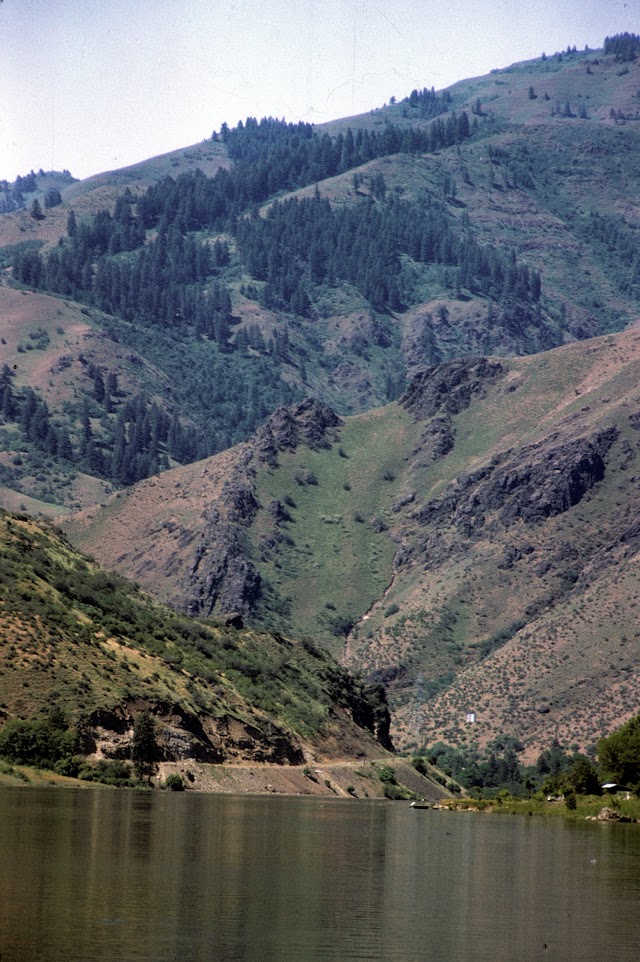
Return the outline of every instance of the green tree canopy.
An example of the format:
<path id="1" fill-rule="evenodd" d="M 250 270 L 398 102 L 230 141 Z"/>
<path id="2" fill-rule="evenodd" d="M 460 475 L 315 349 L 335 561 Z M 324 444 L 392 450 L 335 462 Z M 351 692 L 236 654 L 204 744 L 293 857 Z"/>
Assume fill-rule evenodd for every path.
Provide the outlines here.
<path id="1" fill-rule="evenodd" d="M 640 716 L 636 716 L 623 725 L 609 736 L 602 739 L 598 744 L 598 758 L 604 771 L 612 780 L 624 785 L 640 785 Z"/>
<path id="2" fill-rule="evenodd" d="M 156 738 L 156 730 L 154 720 L 148 711 L 144 711 L 135 718 L 131 753 L 134 766 L 139 777 L 150 777 L 154 770 L 157 757 L 158 749 Z"/>
<path id="3" fill-rule="evenodd" d="M 565 777 L 565 784 L 566 788 L 571 790 L 578 794 L 584 795 L 593 794 L 600 795 L 601 791 L 600 781 L 596 769 L 587 758 L 578 758 L 571 766 Z"/>

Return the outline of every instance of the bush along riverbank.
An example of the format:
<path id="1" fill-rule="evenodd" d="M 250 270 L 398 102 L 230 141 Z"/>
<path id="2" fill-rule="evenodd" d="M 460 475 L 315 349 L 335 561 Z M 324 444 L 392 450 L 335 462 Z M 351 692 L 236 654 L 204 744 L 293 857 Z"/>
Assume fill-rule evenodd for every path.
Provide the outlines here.
<path id="1" fill-rule="evenodd" d="M 640 715 L 630 719 L 583 754 L 574 746 L 567 748 L 554 739 L 551 745 L 540 754 L 533 764 L 524 764 L 519 756 L 525 751 L 525 744 L 509 735 L 496 738 L 481 751 L 477 744 L 458 748 L 438 742 L 410 763 L 419 771 L 425 771 L 430 764 L 458 783 L 474 801 L 462 803 L 481 809 L 514 809 L 548 814 L 560 810 L 575 817 L 595 817 L 602 807 L 628 806 L 629 811 L 624 813 L 633 819 L 640 817 Z"/>
<path id="2" fill-rule="evenodd" d="M 81 755 L 82 733 L 76 729 L 69 729 L 63 712 L 52 710 L 48 718 L 12 719 L 0 730 L 0 785 L 41 785 L 91 783 L 121 788 L 149 788 L 155 767 L 153 759 L 156 747 L 154 722 L 145 711 L 136 720 L 131 754 L 133 760 L 109 759 L 89 760 Z M 171 775 L 160 786 L 172 790 L 181 790 L 185 787 L 181 776 Z"/>
<path id="3" fill-rule="evenodd" d="M 561 797 L 547 797 L 539 793 L 527 799 L 516 798 L 507 792 L 502 792 L 492 799 L 477 798 L 447 799 L 433 807 L 439 810 L 454 811 L 462 811 L 543 816 L 548 817 L 561 817 L 577 820 L 586 820 L 631 823 L 640 823 L 640 798 L 631 796 L 627 797 L 627 792 L 614 795 L 599 796 L 595 795 L 583 796 L 569 792 Z"/>

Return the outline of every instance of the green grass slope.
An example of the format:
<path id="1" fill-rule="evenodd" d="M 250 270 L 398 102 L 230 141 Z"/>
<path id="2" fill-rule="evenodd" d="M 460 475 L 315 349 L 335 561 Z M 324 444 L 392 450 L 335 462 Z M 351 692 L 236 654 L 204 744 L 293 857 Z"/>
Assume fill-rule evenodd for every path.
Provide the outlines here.
<path id="1" fill-rule="evenodd" d="M 55 529 L 40 525 L 22 515 L 0 515 L 0 721 L 48 715 L 53 706 L 84 733 L 85 748 L 110 757 L 127 757 L 135 716 L 146 709 L 156 716 L 164 758 L 195 757 L 205 761 L 246 760 L 301 763 L 307 756 L 335 758 L 357 755 L 379 755 L 387 741 L 388 717 L 381 693 L 355 680 L 321 651 L 272 635 L 194 621 L 158 605 L 133 585 L 77 554 Z"/>
<path id="2" fill-rule="evenodd" d="M 274 537 L 273 520 L 268 511 L 261 511 L 249 534 L 252 555 L 260 559 L 259 570 L 280 601 L 286 617 L 285 621 L 296 633 L 320 639 L 341 655 L 346 634 L 385 590 L 391 578 L 394 546 L 386 533 L 386 522 L 401 485 L 405 457 L 419 437 L 412 418 L 395 404 L 359 416 L 346 419 L 340 429 L 339 438 L 331 447 L 314 450 L 304 446 L 280 455 L 276 466 L 258 473 L 256 488 L 259 503 L 264 507 L 275 500 L 284 505 L 284 516 Z"/>

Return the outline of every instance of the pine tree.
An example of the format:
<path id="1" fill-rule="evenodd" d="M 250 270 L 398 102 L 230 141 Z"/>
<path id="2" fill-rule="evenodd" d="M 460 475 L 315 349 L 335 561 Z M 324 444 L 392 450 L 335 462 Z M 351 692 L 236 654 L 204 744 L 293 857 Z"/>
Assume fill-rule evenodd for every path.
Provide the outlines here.
<path id="1" fill-rule="evenodd" d="M 32 203 L 31 212 L 31 217 L 37 221 L 44 220 L 45 216 L 36 197 Z"/>
<path id="2" fill-rule="evenodd" d="M 155 768 L 158 751 L 156 736 L 156 728 L 154 720 L 148 711 L 144 711 L 134 719 L 134 727 L 131 751 L 131 756 L 137 774 L 140 779 L 146 777 L 150 780 Z"/>

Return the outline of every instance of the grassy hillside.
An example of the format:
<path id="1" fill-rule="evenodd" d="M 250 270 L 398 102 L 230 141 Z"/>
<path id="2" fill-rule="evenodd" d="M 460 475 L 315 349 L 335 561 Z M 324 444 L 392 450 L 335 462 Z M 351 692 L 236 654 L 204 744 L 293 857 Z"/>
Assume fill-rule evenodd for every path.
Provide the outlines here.
<path id="1" fill-rule="evenodd" d="M 282 540 L 273 537 L 273 517 L 264 511 L 251 530 L 251 551 L 260 559 L 259 570 L 280 599 L 286 599 L 285 609 L 296 632 L 314 637 L 318 632 L 335 651 L 342 653 L 345 636 L 351 627 L 384 592 L 392 576 L 393 544 L 384 534 L 384 518 L 397 494 L 397 479 L 402 473 L 404 456 L 418 437 L 414 424 L 398 406 L 389 406 L 356 418 L 347 419 L 340 432 L 339 441 L 328 450 L 303 448 L 280 456 L 276 466 L 260 475 L 256 488 L 261 506 L 277 501 L 284 504 L 284 517 L 278 532 L 283 534 Z"/>
<path id="2" fill-rule="evenodd" d="M 275 636 L 195 621 L 163 608 L 121 577 L 107 573 L 75 552 L 58 532 L 26 518 L 3 512 L 0 518 L 0 587 L 2 720 L 46 716 L 54 709 L 82 732 L 86 750 L 112 757 L 128 757 L 134 719 L 145 709 L 157 719 L 163 758 L 194 757 L 206 761 L 245 759 L 279 762 L 302 762 L 306 758 L 380 754 L 383 743 L 388 746 L 386 708 L 380 693 L 354 680 L 332 660 L 309 644 L 305 646 Z"/>
<path id="3" fill-rule="evenodd" d="M 330 428 L 321 409 L 301 406 L 273 417 L 253 442 L 189 469 L 177 470 L 111 501 L 109 507 L 64 524 L 75 541 L 187 610 L 242 610 L 259 623 L 316 639 L 389 689 L 397 742 L 410 750 L 437 741 L 486 744 L 502 733 L 526 741 L 530 754 L 549 744 L 556 735 L 583 749 L 635 711 L 640 697 L 640 637 L 635 628 L 637 537 L 635 526 L 635 463 L 638 453 L 640 337 L 635 330 L 579 343 L 528 358 L 445 363 L 416 378 L 401 403 L 339 421 Z M 468 711 L 476 714 L 474 725 L 465 723 Z"/>

